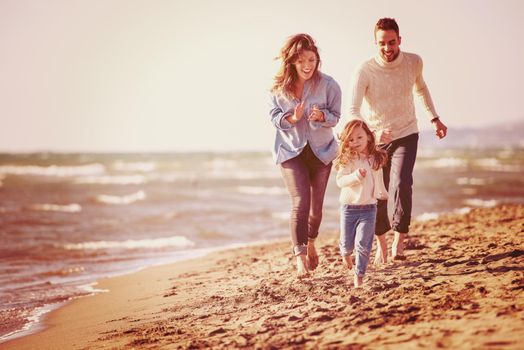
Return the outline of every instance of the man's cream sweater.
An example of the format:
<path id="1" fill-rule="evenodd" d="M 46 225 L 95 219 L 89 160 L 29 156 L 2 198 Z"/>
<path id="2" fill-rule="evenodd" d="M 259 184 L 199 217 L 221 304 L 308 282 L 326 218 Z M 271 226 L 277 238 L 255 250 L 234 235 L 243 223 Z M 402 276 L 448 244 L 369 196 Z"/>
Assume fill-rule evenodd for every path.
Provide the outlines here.
<path id="1" fill-rule="evenodd" d="M 353 79 L 352 98 L 350 108 L 350 119 L 363 119 L 379 138 L 382 131 L 390 128 L 393 140 L 418 132 L 417 122 L 414 103 L 413 92 L 417 94 L 424 106 L 430 120 L 438 116 L 422 74 L 423 66 L 422 60 L 417 54 L 400 52 L 398 57 L 392 62 L 385 62 L 379 55 L 366 61 L 355 71 Z M 369 109 L 369 115 L 363 117 L 360 112 L 363 99 L 367 102 Z"/>

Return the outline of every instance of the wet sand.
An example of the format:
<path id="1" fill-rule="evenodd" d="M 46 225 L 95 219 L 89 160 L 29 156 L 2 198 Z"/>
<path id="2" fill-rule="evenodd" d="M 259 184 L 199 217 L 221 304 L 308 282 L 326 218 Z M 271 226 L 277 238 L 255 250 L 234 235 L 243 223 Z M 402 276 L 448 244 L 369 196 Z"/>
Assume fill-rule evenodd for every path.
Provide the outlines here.
<path id="1" fill-rule="evenodd" d="M 110 291 L 76 300 L 50 314 L 45 321 L 46 329 L 35 334 L 0 344 L 0 349 L 123 349 L 236 348 L 285 349 L 319 348 L 326 349 L 434 349 L 439 348 L 482 349 L 521 349 L 524 330 L 524 205 L 508 205 L 485 209 L 476 209 L 465 215 L 445 215 L 434 220 L 413 223 L 406 249 L 407 260 L 391 262 L 381 267 L 369 269 L 362 289 L 352 287 L 352 274 L 346 270 L 338 254 L 337 232 L 322 232 L 318 240 L 320 265 L 309 278 L 297 280 L 288 241 L 214 253 L 204 258 L 144 270 L 134 274 L 103 280 L 96 287 Z"/>

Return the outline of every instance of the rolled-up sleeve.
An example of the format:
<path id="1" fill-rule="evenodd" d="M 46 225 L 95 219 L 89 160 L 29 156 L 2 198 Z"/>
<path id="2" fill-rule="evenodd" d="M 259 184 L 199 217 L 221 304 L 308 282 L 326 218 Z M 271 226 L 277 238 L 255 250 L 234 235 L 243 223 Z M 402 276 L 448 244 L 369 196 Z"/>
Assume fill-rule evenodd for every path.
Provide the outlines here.
<path id="1" fill-rule="evenodd" d="M 357 119 L 364 120 L 361 114 L 361 110 L 362 102 L 364 98 L 368 84 L 368 80 L 364 71 L 361 67 L 354 72 L 352 80 L 352 95 L 350 103 L 349 112 L 349 119 Z"/>
<path id="2" fill-rule="evenodd" d="M 277 96 L 274 94 L 270 94 L 269 103 L 269 107 L 270 111 L 269 113 L 271 121 L 276 128 L 282 130 L 288 130 L 294 127 L 286 118 L 292 113 L 283 111 L 280 105 L 279 105 Z"/>
<path id="3" fill-rule="evenodd" d="M 341 112 L 341 90 L 339 84 L 335 80 L 331 79 L 328 83 L 326 91 L 326 107 L 319 110 L 323 112 L 325 120 L 323 122 L 315 121 L 311 121 L 310 123 L 313 128 L 326 127 L 335 127 L 340 120 Z"/>
<path id="4" fill-rule="evenodd" d="M 358 169 L 348 174 L 343 171 L 339 170 L 337 173 L 336 180 L 337 186 L 341 188 L 344 187 L 351 187 L 362 183 L 363 178 Z"/>

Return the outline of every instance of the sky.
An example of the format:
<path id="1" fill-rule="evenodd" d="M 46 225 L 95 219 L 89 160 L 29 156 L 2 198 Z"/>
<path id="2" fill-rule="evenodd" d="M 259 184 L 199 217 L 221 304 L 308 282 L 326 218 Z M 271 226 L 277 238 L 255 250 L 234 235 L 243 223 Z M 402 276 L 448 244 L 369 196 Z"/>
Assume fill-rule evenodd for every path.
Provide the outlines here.
<path id="1" fill-rule="evenodd" d="M 339 0 L 309 1 L 277 0 L 0 0 L 0 152 L 175 152 L 198 151 L 269 151 L 273 144 L 275 131 L 268 116 L 268 93 L 280 64 L 275 58 L 286 39 L 295 33 L 307 33 L 313 36 L 320 50 L 323 72 L 335 78 L 342 88 L 342 118 L 335 131 L 339 130 L 348 119 L 352 70 L 376 53 L 372 29 L 380 17 L 394 17 L 399 24 L 402 41 L 401 50 L 419 54 L 424 62 L 424 78 L 429 88 L 438 113 L 449 128 L 478 127 L 523 120 L 524 47 L 520 39 L 524 2 L 517 0 L 446 0 L 432 1 L 410 0 L 383 1 Z M 420 129 L 427 129 L 431 126 L 417 101 Z"/>

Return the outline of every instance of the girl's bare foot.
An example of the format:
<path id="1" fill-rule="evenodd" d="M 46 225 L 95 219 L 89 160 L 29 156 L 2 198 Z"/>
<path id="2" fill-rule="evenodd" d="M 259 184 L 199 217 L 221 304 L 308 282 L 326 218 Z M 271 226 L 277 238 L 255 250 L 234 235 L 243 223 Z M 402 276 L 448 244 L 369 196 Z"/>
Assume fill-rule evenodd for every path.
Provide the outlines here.
<path id="1" fill-rule="evenodd" d="M 362 277 L 355 275 L 354 276 L 354 287 L 356 288 L 360 288 L 363 284 L 363 277 Z"/>
<path id="2" fill-rule="evenodd" d="M 383 264 L 387 263 L 387 245 L 386 234 L 381 234 L 383 235 L 378 235 L 376 236 L 377 244 L 376 256 L 375 257 L 374 264 Z"/>
<path id="3" fill-rule="evenodd" d="M 309 272 L 307 266 L 307 257 L 305 254 L 301 254 L 297 256 L 296 255 L 297 273 L 297 277 L 299 278 L 303 278 L 309 276 Z"/>
<path id="4" fill-rule="evenodd" d="M 307 259 L 308 267 L 310 270 L 314 270 L 317 268 L 319 261 L 313 239 L 308 241 L 307 250 Z"/>
<path id="5" fill-rule="evenodd" d="M 380 246 L 377 246 L 376 252 L 373 264 L 377 266 L 384 263 L 383 257 L 382 255 Z"/>

